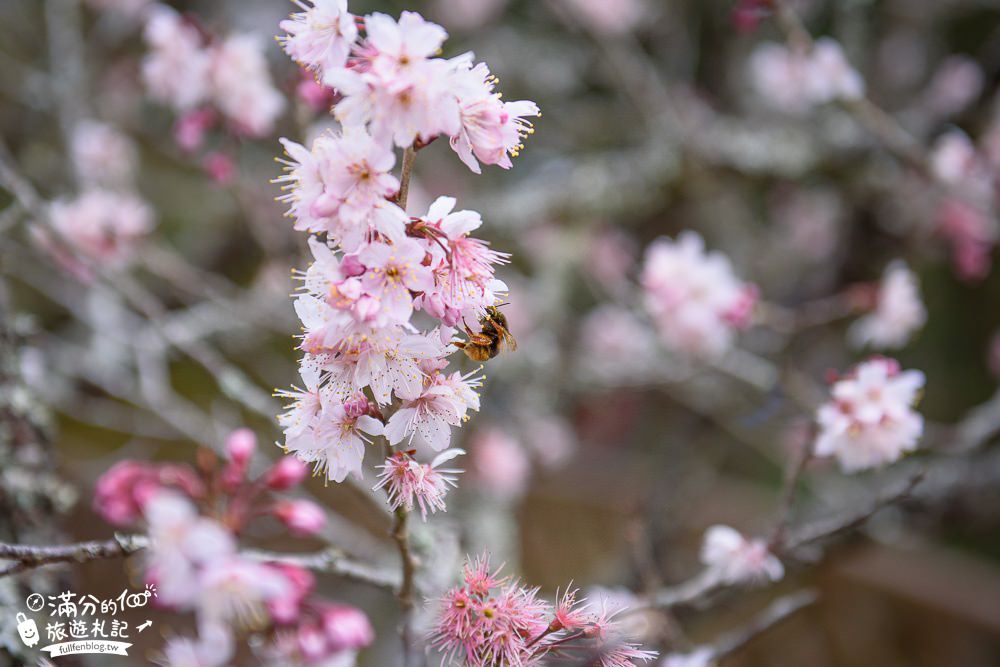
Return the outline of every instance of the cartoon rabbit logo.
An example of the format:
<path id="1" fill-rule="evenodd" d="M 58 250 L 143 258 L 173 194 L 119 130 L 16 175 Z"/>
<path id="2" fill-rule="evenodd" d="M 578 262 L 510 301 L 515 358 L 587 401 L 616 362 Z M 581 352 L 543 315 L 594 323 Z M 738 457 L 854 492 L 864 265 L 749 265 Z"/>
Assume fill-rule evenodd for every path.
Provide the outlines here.
<path id="1" fill-rule="evenodd" d="M 39 636 L 37 627 L 34 619 L 30 619 L 23 612 L 16 615 L 17 630 L 23 643 L 29 648 L 35 646 L 39 641 Z"/>

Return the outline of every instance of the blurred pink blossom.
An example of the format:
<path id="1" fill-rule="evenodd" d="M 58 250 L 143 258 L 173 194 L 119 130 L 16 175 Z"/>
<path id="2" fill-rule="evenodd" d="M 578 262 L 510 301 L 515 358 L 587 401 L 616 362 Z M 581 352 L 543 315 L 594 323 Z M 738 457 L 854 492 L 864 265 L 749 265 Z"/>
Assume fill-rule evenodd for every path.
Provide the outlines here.
<path id="1" fill-rule="evenodd" d="M 531 464 L 520 443 L 514 438 L 498 428 L 488 428 L 478 433 L 470 446 L 472 461 L 472 468 L 476 478 L 485 489 L 500 496 L 513 498 L 522 495 L 526 489 L 531 470 Z"/>
<path id="2" fill-rule="evenodd" d="M 768 549 L 766 541 L 761 539 L 748 539 L 731 527 L 722 525 L 714 525 L 706 531 L 701 551 L 701 561 L 723 581 L 729 583 L 751 582 L 757 580 L 779 581 L 784 576 L 784 569 L 781 563 Z"/>
<path id="3" fill-rule="evenodd" d="M 927 312 L 921 299 L 916 275 L 902 262 L 898 261 L 890 264 L 885 271 L 877 293 L 875 310 L 854 323 L 848 333 L 849 339 L 858 347 L 868 346 L 880 349 L 903 347 L 915 332 L 923 326 L 927 318 Z"/>

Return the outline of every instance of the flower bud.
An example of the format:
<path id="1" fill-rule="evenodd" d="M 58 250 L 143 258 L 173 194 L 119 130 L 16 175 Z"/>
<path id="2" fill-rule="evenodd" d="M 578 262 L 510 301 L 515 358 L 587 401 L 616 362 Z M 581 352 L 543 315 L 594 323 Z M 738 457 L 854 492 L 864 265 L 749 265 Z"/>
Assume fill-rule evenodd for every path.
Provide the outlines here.
<path id="1" fill-rule="evenodd" d="M 265 475 L 264 482 L 268 489 L 275 491 L 284 491 L 293 488 L 303 481 L 308 473 L 307 464 L 293 456 L 285 456 L 276 463 Z"/>
<path id="2" fill-rule="evenodd" d="M 312 501 L 304 500 L 287 500 L 278 503 L 273 509 L 273 514 L 288 527 L 294 534 L 308 536 L 317 534 L 324 526 L 326 522 L 325 514 L 320 506 Z"/>
<path id="3" fill-rule="evenodd" d="M 252 430 L 245 428 L 234 430 L 228 437 L 226 443 L 227 454 L 231 462 L 238 464 L 244 465 L 249 462 L 256 448 L 257 440 L 256 436 Z"/>
<path id="4" fill-rule="evenodd" d="M 323 627 L 331 647 L 334 651 L 357 650 L 369 645 L 374 640 L 374 631 L 368 618 L 361 610 L 347 605 L 331 605 L 322 611 Z"/>

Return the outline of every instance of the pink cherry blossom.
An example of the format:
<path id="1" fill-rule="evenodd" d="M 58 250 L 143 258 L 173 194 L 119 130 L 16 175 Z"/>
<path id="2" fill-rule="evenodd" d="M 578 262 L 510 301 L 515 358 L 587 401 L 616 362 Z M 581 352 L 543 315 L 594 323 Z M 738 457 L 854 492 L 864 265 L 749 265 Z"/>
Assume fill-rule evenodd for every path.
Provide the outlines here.
<path id="1" fill-rule="evenodd" d="M 216 623 L 238 629 L 251 630 L 269 626 L 269 603 L 288 595 L 294 591 L 292 583 L 279 569 L 237 554 L 226 557 L 214 558 L 207 562 L 199 574 L 196 606 L 199 617 L 203 622 Z"/>
<path id="2" fill-rule="evenodd" d="M 158 601 L 162 604 L 175 607 L 187 607 L 195 604 L 203 591 L 199 577 L 202 568 L 235 553 L 236 545 L 231 533 L 220 524 L 210 519 L 199 517 L 195 506 L 185 498 L 173 492 L 161 492 L 149 500 L 144 509 L 150 543 L 146 556 L 148 572 L 155 578 L 158 590 Z"/>
<path id="3" fill-rule="evenodd" d="M 731 527 L 720 525 L 710 527 L 706 532 L 701 551 L 701 560 L 722 582 L 735 583 L 766 579 L 773 581 L 780 580 L 784 574 L 784 569 L 781 563 L 768 549 L 766 541 L 762 539 L 748 539 Z"/>
<path id="4" fill-rule="evenodd" d="M 290 18 L 280 22 L 280 28 L 288 34 L 279 40 L 288 55 L 303 67 L 316 71 L 320 75 L 325 71 L 343 67 L 358 36 L 358 31 L 354 16 L 348 12 L 347 0 L 312 0 L 310 4 L 298 3 L 305 11 L 292 14 Z"/>
<path id="5" fill-rule="evenodd" d="M 479 410 L 478 395 L 475 390 L 481 383 L 481 378 L 455 372 L 450 377 L 440 373 L 427 380 L 426 385 L 420 395 L 405 401 L 386 423 L 385 434 L 391 444 L 396 445 L 403 442 L 428 446 L 435 451 L 442 451 L 449 446 L 451 439 L 451 428 L 462 424 L 469 410 Z"/>
<path id="6" fill-rule="evenodd" d="M 506 498 L 521 496 L 526 489 L 531 473 L 531 463 L 520 442 L 505 432 L 497 428 L 489 428 L 477 434 L 470 448 L 473 462 L 473 469 L 475 476 L 486 490 Z"/>
<path id="7" fill-rule="evenodd" d="M 851 328 L 849 336 L 855 345 L 879 348 L 896 348 L 904 346 L 913 334 L 923 326 L 927 317 L 926 310 L 921 300 L 917 278 L 903 262 L 894 262 L 887 267 L 879 287 L 875 311 L 857 321 Z"/>
<path id="8" fill-rule="evenodd" d="M 821 406 L 817 412 L 819 432 L 814 445 L 816 454 L 820 456 L 836 456 L 845 472 L 854 472 L 895 462 L 905 452 L 914 450 L 923 431 L 923 420 L 920 414 L 912 409 L 925 382 L 923 373 L 916 371 L 900 371 L 898 363 L 890 359 L 876 358 L 858 365 L 849 375 L 833 384 L 831 400 Z"/>
<path id="9" fill-rule="evenodd" d="M 51 205 L 50 214 L 53 227 L 69 243 L 86 256 L 117 267 L 126 264 L 133 256 L 140 242 L 154 227 L 154 214 L 145 202 L 134 195 L 100 189 L 91 189 L 71 200 L 58 200 Z"/>
<path id="10" fill-rule="evenodd" d="M 511 156 L 516 156 L 522 147 L 521 140 L 524 135 L 533 133 L 533 127 L 523 118 L 540 115 L 537 105 L 529 101 L 504 102 L 494 90 L 497 81 L 483 62 L 472 67 L 459 65 L 453 77 L 461 118 L 461 128 L 459 132 L 451 136 L 450 143 L 463 162 L 475 173 L 481 173 L 479 162 L 498 165 L 506 169 L 512 168 Z"/>
<path id="11" fill-rule="evenodd" d="M 365 444 L 371 441 L 369 437 L 383 434 L 383 423 L 368 415 L 359 413 L 349 404 L 341 403 L 331 397 L 322 401 L 322 408 L 313 418 L 306 429 L 292 439 L 286 438 L 286 449 L 305 461 L 314 464 L 317 471 L 325 474 L 328 480 L 341 482 L 350 474 L 360 477 Z"/>
<path id="12" fill-rule="evenodd" d="M 429 267 L 423 264 L 426 251 L 416 240 L 404 237 L 394 244 L 372 243 L 359 250 L 358 259 L 367 268 L 362 278 L 362 285 L 367 292 L 379 299 L 381 306 L 380 312 L 389 322 L 403 323 L 408 321 L 413 311 L 413 297 L 411 292 L 424 292 L 433 290 L 434 286 L 433 275 Z"/>
<path id="13" fill-rule="evenodd" d="M 209 74 L 212 98 L 215 104 L 237 129 L 252 136 L 263 136 L 271 132 L 275 122 L 286 106 L 285 98 L 273 85 L 264 54 L 262 41 L 250 34 L 231 35 L 210 51 L 211 64 Z"/>
<path id="14" fill-rule="evenodd" d="M 434 242 L 427 247 L 434 258 L 433 266 L 437 285 L 433 291 L 429 291 L 420 302 L 421 307 L 448 324 L 455 325 L 463 318 L 477 321 L 487 306 L 495 305 L 507 289 L 505 284 L 494 277 L 494 266 L 507 263 L 510 255 L 491 250 L 486 242 L 469 235 L 483 224 L 480 214 L 470 210 L 454 211 L 456 200 L 450 197 L 439 197 L 430 207 L 426 216 L 418 222 Z"/>
<path id="15" fill-rule="evenodd" d="M 124 134 L 110 125 L 95 121 L 83 121 L 74 127 L 71 139 L 70 152 L 76 174 L 85 185 L 92 186 L 122 187 L 130 184 L 136 171 L 138 158 L 136 149 L 132 141 Z"/>
<path id="16" fill-rule="evenodd" d="M 202 39 L 197 29 L 188 23 L 174 10 L 164 4 L 157 4 L 150 13 L 144 32 L 145 39 L 150 48 L 142 63 L 142 74 L 150 94 L 155 100 L 171 105 L 176 111 L 185 111 L 193 108 L 209 97 L 211 57 L 202 47 Z"/>
<path id="17" fill-rule="evenodd" d="M 757 47 L 749 59 L 750 77 L 761 98 L 772 106 L 789 113 L 802 113 L 817 105 L 825 104 L 837 100 L 851 100 L 860 98 L 864 93 L 864 81 L 858 72 L 850 66 L 839 43 L 830 38 L 819 38 L 810 51 L 773 43 L 764 43 Z"/>
<path id="18" fill-rule="evenodd" d="M 457 485 L 457 475 L 462 470 L 438 467 L 465 452 L 459 449 L 451 449 L 440 453 L 430 464 L 421 464 L 406 452 L 397 452 L 387 459 L 380 467 L 382 471 L 375 489 L 385 488 L 388 498 L 389 505 L 392 510 L 402 507 L 409 511 L 419 506 L 422 518 L 426 520 L 427 514 L 446 510 L 444 498 L 450 488 Z"/>
<path id="19" fill-rule="evenodd" d="M 752 299 L 752 286 L 739 282 L 728 259 L 720 253 L 705 251 L 704 242 L 698 234 L 688 231 L 678 236 L 677 240 L 659 239 L 648 248 L 641 278 L 645 293 L 645 302 L 658 327 L 663 342 L 673 351 L 698 356 L 719 356 L 733 345 L 736 330 L 748 322 L 748 298 Z"/>

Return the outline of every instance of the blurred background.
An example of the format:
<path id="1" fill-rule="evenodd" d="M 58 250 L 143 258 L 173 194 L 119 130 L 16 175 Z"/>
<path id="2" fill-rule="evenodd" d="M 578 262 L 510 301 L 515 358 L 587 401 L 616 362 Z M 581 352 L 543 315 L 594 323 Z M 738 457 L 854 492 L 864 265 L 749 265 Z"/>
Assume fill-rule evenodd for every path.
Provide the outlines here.
<path id="1" fill-rule="evenodd" d="M 994 212 L 1000 149 L 1000 3 L 989 0 L 808 0 L 791 4 L 813 36 L 835 37 L 866 81 L 869 98 L 892 122 L 844 104 L 797 110 L 755 84 L 754 51 L 786 39 L 765 3 L 724 0 L 351 0 L 351 12 L 417 10 L 449 30 L 445 56 L 472 50 L 498 75 L 506 100 L 533 99 L 544 112 L 511 172 L 493 168 L 474 178 L 441 141 L 420 152 L 408 210 L 420 212 L 441 193 L 484 215 L 483 235 L 514 259 L 499 275 L 511 286 L 507 315 L 520 349 L 488 363 L 482 411 L 457 433 L 469 455 L 447 513 L 413 529 L 438 581 L 423 582 L 428 591 L 447 586 L 465 554 L 489 548 L 500 563 L 549 594 L 567 583 L 645 593 L 696 574 L 703 530 L 717 522 L 765 535 L 774 523 L 789 463 L 811 435 L 812 410 L 823 398 L 829 370 L 842 371 L 867 355 L 848 344 L 847 332 L 888 264 L 901 258 L 917 274 L 929 319 L 921 332 L 894 357 L 929 378 L 920 410 L 929 423 L 922 450 L 891 469 L 847 476 L 825 460 L 809 465 L 796 506 L 795 523 L 865 507 L 889 483 L 920 467 L 928 476 L 905 501 L 879 512 L 860 530 L 796 566 L 776 588 L 724 592 L 700 605 L 642 619 L 648 641 L 681 652 L 739 625 L 783 590 L 814 584 L 821 600 L 720 660 L 724 666 L 979 666 L 1000 665 L 1000 412 L 1000 278 L 989 267 L 998 230 Z M 90 504 L 97 476 L 122 459 L 193 461 L 198 446 L 218 447 L 232 428 L 250 426 L 265 445 L 280 438 L 272 389 L 296 382 L 292 267 L 306 267 L 305 243 L 275 201 L 279 136 L 301 141 L 330 124 L 324 92 L 315 90 L 272 40 L 293 5 L 279 0 L 170 1 L 211 35 L 258 34 L 274 85 L 287 102 L 272 123 L 252 136 L 188 117 L 190 128 L 142 86 L 144 0 L 0 2 L 0 133 L 4 144 L 0 200 L 0 384 L 0 540 L 52 544 L 112 535 Z M 724 358 L 703 364 L 665 351 L 642 313 L 639 277 L 644 250 L 653 239 L 697 230 L 762 296 L 752 325 Z M 78 155 L 90 151 L 124 169 L 119 186 L 148 207 L 148 225 L 132 240 L 112 282 L 95 280 L 42 237 L 12 190 L 41 204 L 73 197 L 88 186 Z M 307 491 L 337 514 L 326 536 L 363 559 L 392 562 L 385 524 L 356 487 L 313 484 Z M 0 606 L 19 606 L 25 589 L 118 590 L 129 580 L 118 561 L 36 571 L 20 580 L 0 579 Z M 971 211 L 913 164 L 945 157 L 948 139 L 967 142 L 984 172 L 984 207 Z M 322 593 L 365 607 L 383 638 L 395 632 L 395 604 L 391 597 L 321 577 Z M 362 665 L 391 665 L 394 642 L 380 641 L 362 656 Z M 265 549 L 288 544 L 276 521 L 250 537 Z M 154 626 L 164 635 L 185 630 L 185 619 L 157 612 Z M 81 123 L 98 122 L 113 133 L 74 140 Z M 137 655 L 155 656 L 157 637 Z"/>

